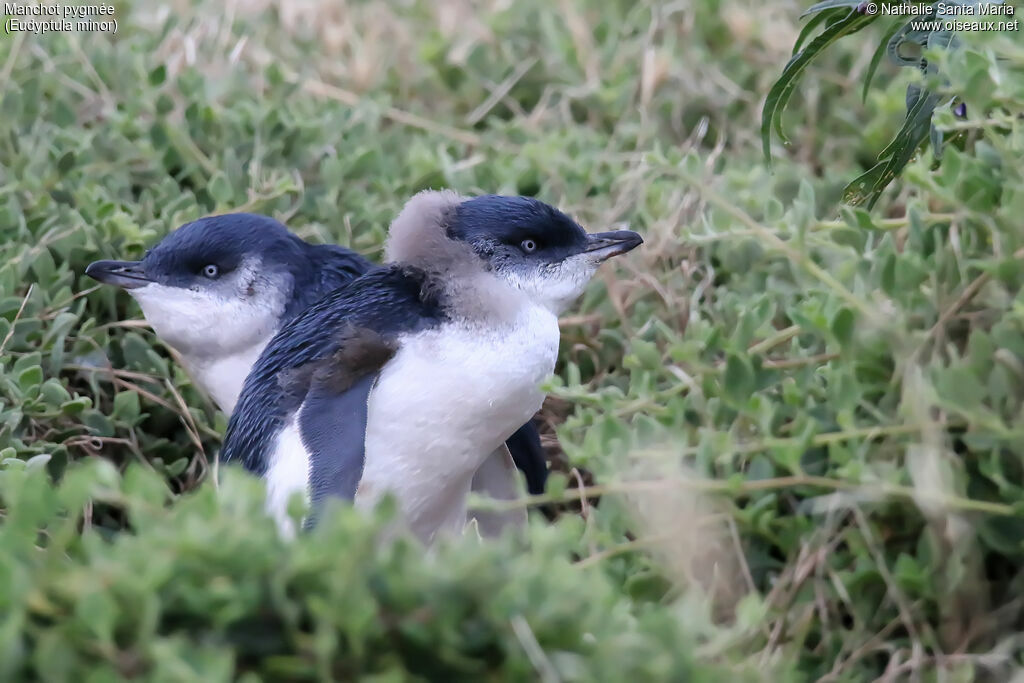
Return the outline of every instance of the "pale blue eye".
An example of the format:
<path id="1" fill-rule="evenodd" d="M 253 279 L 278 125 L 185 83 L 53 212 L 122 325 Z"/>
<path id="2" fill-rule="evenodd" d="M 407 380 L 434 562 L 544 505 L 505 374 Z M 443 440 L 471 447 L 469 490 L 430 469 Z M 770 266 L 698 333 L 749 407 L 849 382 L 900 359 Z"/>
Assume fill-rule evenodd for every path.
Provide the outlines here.
<path id="1" fill-rule="evenodd" d="M 525 253 L 531 253 L 536 250 L 537 246 L 536 242 L 530 239 L 526 239 L 521 243 L 521 247 Z"/>
<path id="2" fill-rule="evenodd" d="M 203 273 L 206 277 L 211 279 L 216 278 L 219 274 L 219 268 L 214 264 L 209 264 L 204 267 Z"/>

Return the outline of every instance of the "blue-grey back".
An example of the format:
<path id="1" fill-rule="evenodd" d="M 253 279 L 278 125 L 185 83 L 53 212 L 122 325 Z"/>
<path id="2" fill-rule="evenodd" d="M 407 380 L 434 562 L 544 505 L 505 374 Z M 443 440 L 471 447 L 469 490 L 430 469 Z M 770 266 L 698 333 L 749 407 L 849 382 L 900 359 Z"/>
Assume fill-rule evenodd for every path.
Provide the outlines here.
<path id="1" fill-rule="evenodd" d="M 373 263 L 352 250 L 336 245 L 322 244 L 324 245 L 308 245 L 308 267 L 293 275 L 294 281 L 292 297 L 283 314 L 283 321 L 289 321 L 333 291 L 347 284 L 376 267 Z"/>

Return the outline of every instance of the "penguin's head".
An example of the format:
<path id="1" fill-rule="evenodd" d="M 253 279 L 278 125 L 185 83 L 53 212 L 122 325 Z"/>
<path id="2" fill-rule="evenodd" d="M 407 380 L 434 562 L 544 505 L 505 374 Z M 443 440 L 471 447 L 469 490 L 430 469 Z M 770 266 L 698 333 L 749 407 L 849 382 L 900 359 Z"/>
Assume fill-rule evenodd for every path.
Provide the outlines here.
<path id="1" fill-rule="evenodd" d="M 309 268 L 308 245 L 274 219 L 260 215 L 237 213 L 203 218 L 180 227 L 147 252 L 141 261 L 97 261 L 88 266 L 85 273 L 100 282 L 121 287 L 137 300 L 147 320 L 159 337 L 182 353 L 202 357 L 214 357 L 239 351 L 266 340 L 276 330 L 296 283 Z"/>
<path id="2" fill-rule="evenodd" d="M 450 192 L 424 192 L 413 198 L 392 225 L 388 249 L 388 258 L 398 261 L 442 263 L 451 270 L 469 259 L 556 314 L 568 307 L 582 292 L 599 265 L 610 257 L 626 253 L 644 242 L 638 233 L 624 230 L 588 234 L 576 221 L 554 207 L 530 197 L 487 195 L 467 199 Z"/>

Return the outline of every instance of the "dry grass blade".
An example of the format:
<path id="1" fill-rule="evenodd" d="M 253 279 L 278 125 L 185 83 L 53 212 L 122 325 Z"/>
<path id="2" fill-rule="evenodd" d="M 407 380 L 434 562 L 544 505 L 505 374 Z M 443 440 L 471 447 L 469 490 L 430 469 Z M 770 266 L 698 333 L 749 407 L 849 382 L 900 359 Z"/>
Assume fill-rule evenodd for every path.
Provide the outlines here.
<path id="1" fill-rule="evenodd" d="M 545 654 L 528 623 L 522 616 L 517 615 L 512 617 L 510 621 L 513 631 L 536 670 L 541 680 L 545 683 L 556 683 L 562 680 L 557 671 Z"/>
<path id="2" fill-rule="evenodd" d="M 197 474 L 193 472 L 193 476 L 200 478 L 209 470 L 209 464 L 206 453 L 195 422 L 188 407 L 180 393 L 170 380 L 165 380 L 165 386 L 175 400 L 180 418 L 196 449 L 199 457 L 193 461 L 193 466 L 197 463 L 201 464 L 202 471 Z"/>
<path id="3" fill-rule="evenodd" d="M 464 144 L 477 147 L 484 144 L 484 139 L 479 135 L 442 124 L 392 106 L 383 106 L 382 111 L 383 115 L 394 122 L 417 129 L 437 134 Z M 346 89 L 319 81 L 297 79 L 303 90 L 315 95 L 336 100 L 352 107 L 358 106 L 363 100 L 361 96 Z"/>
<path id="4" fill-rule="evenodd" d="M 0 353 L 4 353 L 3 352 L 15 332 L 17 322 L 21 317 L 33 290 L 34 285 L 30 284 L 12 321 L 8 332 L 0 343 Z"/>
<path id="5" fill-rule="evenodd" d="M 466 116 L 466 123 L 471 126 L 475 125 L 479 122 L 500 102 L 537 62 L 536 58 L 531 57 L 517 64 L 512 73 L 494 89 L 486 100 Z"/>

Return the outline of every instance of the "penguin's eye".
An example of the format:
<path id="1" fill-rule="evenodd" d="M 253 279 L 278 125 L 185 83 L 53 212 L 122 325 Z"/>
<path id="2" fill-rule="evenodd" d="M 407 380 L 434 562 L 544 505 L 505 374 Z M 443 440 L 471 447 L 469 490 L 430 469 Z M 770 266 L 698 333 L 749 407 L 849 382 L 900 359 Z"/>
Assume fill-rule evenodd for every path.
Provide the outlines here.
<path id="1" fill-rule="evenodd" d="M 204 267 L 202 272 L 204 276 L 210 279 L 214 279 L 218 277 L 219 273 L 219 269 L 217 265 L 213 264 L 209 264 Z"/>
<path id="2" fill-rule="evenodd" d="M 526 239 L 521 242 L 521 247 L 524 252 L 528 254 L 534 252 L 537 248 L 537 244 L 534 240 L 530 239 Z"/>

